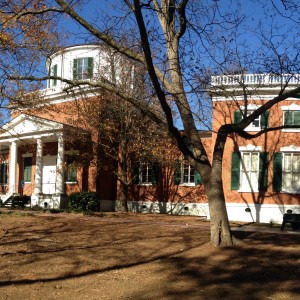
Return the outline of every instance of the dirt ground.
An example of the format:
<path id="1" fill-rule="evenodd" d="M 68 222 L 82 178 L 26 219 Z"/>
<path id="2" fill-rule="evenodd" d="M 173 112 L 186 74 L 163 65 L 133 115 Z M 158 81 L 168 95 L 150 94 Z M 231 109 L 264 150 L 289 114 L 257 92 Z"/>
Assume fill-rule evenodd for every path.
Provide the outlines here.
<path id="1" fill-rule="evenodd" d="M 236 231 L 236 235 L 244 242 L 238 246 L 225 248 L 213 248 L 209 242 L 209 223 L 197 217 L 182 217 L 178 216 L 112 213 L 98 216 L 85 216 L 81 214 L 21 212 L 9 213 L 1 209 L 0 218 L 0 299 L 69 299 L 199 299 L 300 299 L 300 233 L 296 234 L 276 228 L 271 232 Z"/>

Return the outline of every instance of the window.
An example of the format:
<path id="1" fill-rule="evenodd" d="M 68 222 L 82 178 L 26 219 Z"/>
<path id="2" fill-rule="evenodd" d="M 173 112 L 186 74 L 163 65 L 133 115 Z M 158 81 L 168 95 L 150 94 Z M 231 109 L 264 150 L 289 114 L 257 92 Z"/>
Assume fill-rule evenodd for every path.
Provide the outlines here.
<path id="1" fill-rule="evenodd" d="M 232 153 L 231 181 L 231 190 L 238 190 L 242 192 L 251 192 L 264 191 L 267 189 L 268 157 L 268 153 L 264 152 L 252 151 L 244 151 L 240 152 L 236 152 Z"/>
<path id="2" fill-rule="evenodd" d="M 90 79 L 93 77 L 93 58 L 91 57 L 87 57 L 89 58 L 82 58 L 74 59 L 73 62 L 73 79 L 79 80 L 83 80 Z"/>
<path id="3" fill-rule="evenodd" d="M 144 185 L 155 184 L 157 183 L 158 173 L 158 164 L 156 163 L 142 162 L 138 163 L 135 163 L 133 169 L 133 184 L 140 184 Z"/>
<path id="4" fill-rule="evenodd" d="M 299 125 L 300 127 L 300 111 L 284 111 L 284 125 Z"/>
<path id="5" fill-rule="evenodd" d="M 3 185 L 7 185 L 8 183 L 8 163 L 1 163 L 0 166 L 0 184 Z"/>
<path id="6" fill-rule="evenodd" d="M 31 182 L 32 180 L 32 157 L 24 157 L 23 162 L 24 169 L 23 172 L 23 176 L 24 182 Z"/>
<path id="7" fill-rule="evenodd" d="M 77 166 L 75 160 L 75 156 L 69 155 L 68 155 L 66 157 L 66 168 L 65 181 L 69 183 L 77 183 Z"/>
<path id="8" fill-rule="evenodd" d="M 56 63 L 55 65 L 51 67 L 51 70 L 50 75 L 53 76 L 57 76 L 58 74 L 58 66 Z M 52 87 L 57 86 L 57 79 L 52 79 L 50 82 L 50 86 Z"/>
<path id="9" fill-rule="evenodd" d="M 140 168 L 140 183 L 143 184 L 148 184 L 152 183 L 152 174 L 153 170 L 152 169 L 152 165 L 148 163 L 141 163 Z"/>
<path id="10" fill-rule="evenodd" d="M 249 128 L 259 128 L 261 127 L 260 124 L 261 117 L 260 116 L 257 118 L 251 123 L 250 124 L 248 127 Z M 254 112 L 252 111 L 248 111 L 247 113 L 247 117 L 248 116 Z"/>
<path id="11" fill-rule="evenodd" d="M 266 111 L 258 117 L 252 122 L 247 126 L 245 130 L 248 131 L 255 130 L 253 131 L 259 130 L 262 128 L 266 128 L 268 127 L 269 117 L 269 113 L 270 112 Z M 234 111 L 234 123 L 236 124 L 240 122 L 241 122 L 242 118 L 243 118 L 242 111 L 238 110 Z M 249 109 L 248 111 L 247 109 L 247 117 L 255 111 L 253 109 Z"/>
<path id="12" fill-rule="evenodd" d="M 290 132 L 299 132 L 300 130 L 300 105 L 298 105 L 294 103 L 291 104 L 287 106 L 283 106 L 281 107 L 283 111 L 283 125 L 290 126 L 295 126 L 295 128 L 284 128 L 283 131 Z"/>
<path id="13" fill-rule="evenodd" d="M 202 184 L 202 180 L 200 174 L 195 170 L 193 166 L 192 166 L 186 161 L 179 161 L 179 160 L 175 162 L 174 173 L 174 184 L 179 185 L 195 185 Z"/>
<path id="14" fill-rule="evenodd" d="M 282 147 L 280 152 L 274 153 L 273 164 L 273 192 L 281 192 L 300 193 L 300 148 L 293 146 L 289 146 L 287 147 Z"/>
<path id="15" fill-rule="evenodd" d="M 282 189 L 283 191 L 292 192 L 300 192 L 300 153 L 283 153 L 282 170 Z"/>
<path id="16" fill-rule="evenodd" d="M 258 189 L 258 184 L 259 162 L 259 153 L 257 152 L 245 152 L 241 154 L 241 189 L 247 191 L 257 191 Z"/>
<path id="17" fill-rule="evenodd" d="M 182 168 L 182 177 L 181 182 L 184 184 L 194 184 L 195 182 L 195 171 L 194 167 L 193 167 L 188 163 L 185 162 L 181 164 Z"/>

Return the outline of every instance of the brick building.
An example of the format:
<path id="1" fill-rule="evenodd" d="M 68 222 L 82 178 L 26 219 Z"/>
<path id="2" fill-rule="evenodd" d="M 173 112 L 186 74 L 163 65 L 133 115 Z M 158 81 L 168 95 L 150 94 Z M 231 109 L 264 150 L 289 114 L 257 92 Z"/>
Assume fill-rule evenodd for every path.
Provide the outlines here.
<path id="1" fill-rule="evenodd" d="M 40 93 L 43 97 L 34 108 L 12 111 L 12 120 L 3 126 L 0 136 L 0 174 L 1 198 L 3 202 L 18 194 L 31 196 L 31 206 L 39 206 L 49 208 L 65 207 L 69 195 L 74 192 L 87 191 L 95 191 L 99 194 L 101 211 L 112 210 L 118 207 L 119 187 L 115 173 L 119 168 L 107 157 L 98 158 L 104 154 L 93 150 L 93 143 L 97 144 L 99 135 L 91 119 L 83 116 L 91 114 L 106 103 L 105 97 L 100 89 L 88 87 L 69 89 L 68 94 L 63 90 L 69 86 L 57 79 L 51 79 Z M 223 181 L 229 220 L 281 223 L 282 214 L 288 210 L 300 213 L 300 143 L 298 139 L 299 129 L 283 129 L 277 131 L 273 131 L 254 139 L 248 140 L 233 135 L 228 138 L 225 150 L 223 164 Z M 187 214 L 209 217 L 207 200 L 200 176 L 184 159 L 176 150 L 165 159 L 171 163 L 166 164 L 149 161 L 141 161 L 132 165 L 131 169 L 132 183 L 129 190 L 128 205 L 130 210 L 144 212 Z M 278 93 L 279 83 L 278 78 L 265 75 L 217 76 L 212 78 L 212 132 L 199 132 L 207 150 L 211 154 L 217 130 L 222 124 L 239 122 L 242 114 L 248 114 Z M 53 54 L 46 63 L 51 75 L 73 80 L 106 80 L 118 84 L 124 75 L 124 70 L 118 70 L 118 65 L 121 69 L 120 57 L 116 57 L 114 53 L 98 45 L 83 45 L 66 48 Z M 260 116 L 245 130 L 254 133 L 267 126 L 276 126 L 300 123 L 300 105 L 298 99 L 289 99 L 276 105 L 266 114 Z M 134 69 L 127 65 L 127 77 L 135 80 Z M 240 85 L 241 79 L 247 88 L 247 97 L 246 102 Z M 114 73 L 111 72 L 111 60 L 113 56 L 115 61 Z M 159 146 L 172 147 L 172 143 L 168 141 Z M 294 87 L 299 81 L 291 80 L 289 86 Z"/>

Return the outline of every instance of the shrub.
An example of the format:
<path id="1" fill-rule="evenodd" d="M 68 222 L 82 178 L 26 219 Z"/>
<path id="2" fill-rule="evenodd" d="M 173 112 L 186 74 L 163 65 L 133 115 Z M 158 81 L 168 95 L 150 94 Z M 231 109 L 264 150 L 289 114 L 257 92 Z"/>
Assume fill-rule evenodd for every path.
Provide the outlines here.
<path id="1" fill-rule="evenodd" d="M 98 197 L 97 193 L 91 192 L 81 192 L 77 193 L 72 193 L 69 197 L 69 209 L 82 212 L 91 211 L 99 211 L 100 205 L 99 197 Z"/>

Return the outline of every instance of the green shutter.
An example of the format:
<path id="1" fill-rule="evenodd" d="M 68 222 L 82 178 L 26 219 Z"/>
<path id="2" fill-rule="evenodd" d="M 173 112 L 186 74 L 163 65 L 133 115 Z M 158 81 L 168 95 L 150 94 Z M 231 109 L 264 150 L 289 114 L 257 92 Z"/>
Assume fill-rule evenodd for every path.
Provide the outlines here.
<path id="1" fill-rule="evenodd" d="M 57 76 L 58 72 L 58 67 L 56 63 L 53 67 L 53 76 Z M 54 79 L 53 82 L 53 86 L 56 86 L 57 84 L 57 79 Z"/>
<path id="2" fill-rule="evenodd" d="M 93 78 L 93 57 L 88 57 L 88 71 L 87 69 L 88 73 L 88 77 L 89 79 Z"/>
<path id="3" fill-rule="evenodd" d="M 158 175 L 159 169 L 158 162 L 157 164 L 156 162 L 152 164 L 152 172 L 151 177 L 152 175 L 151 182 L 153 184 L 157 184 L 158 180 Z"/>
<path id="4" fill-rule="evenodd" d="M 137 163 L 136 161 L 133 165 L 132 183 L 135 184 L 139 184 L 139 172 L 140 170 L 138 161 Z"/>
<path id="5" fill-rule="evenodd" d="M 178 160 L 176 160 L 174 164 L 174 176 L 173 181 L 175 185 L 179 185 L 181 182 L 181 162 Z"/>
<path id="6" fill-rule="evenodd" d="M 261 128 L 264 129 L 269 127 L 269 111 L 265 111 L 261 116 Z"/>
<path id="7" fill-rule="evenodd" d="M 195 184 L 196 185 L 201 185 L 202 183 L 202 179 L 200 173 L 195 170 L 194 176 Z"/>
<path id="8" fill-rule="evenodd" d="M 279 153 L 274 153 L 273 162 L 273 191 L 276 192 L 280 192 L 282 188 L 282 153 L 278 152 Z"/>
<path id="9" fill-rule="evenodd" d="M 266 191 L 268 186 L 268 153 L 266 152 L 261 152 L 259 156 L 259 180 L 258 184 L 259 188 L 259 191 Z"/>
<path id="10" fill-rule="evenodd" d="M 32 157 L 25 157 L 24 160 L 24 172 L 23 177 L 25 182 L 31 182 L 32 172 Z"/>
<path id="11" fill-rule="evenodd" d="M 242 119 L 242 114 L 240 110 L 236 110 L 235 112 L 234 110 L 234 124 L 238 124 Z"/>
<path id="12" fill-rule="evenodd" d="M 78 78 L 77 79 L 78 75 L 78 71 L 77 66 L 78 68 L 77 59 L 74 59 L 73 62 L 73 80 L 77 80 Z"/>
<path id="13" fill-rule="evenodd" d="M 238 152 L 233 152 L 232 155 L 231 173 L 231 190 L 237 190 L 239 189 L 240 181 L 240 153 Z"/>
<path id="14" fill-rule="evenodd" d="M 293 121 L 292 112 L 289 111 L 285 111 L 284 114 L 284 125 L 293 125 Z"/>
<path id="15" fill-rule="evenodd" d="M 0 184 L 4 184 L 5 182 L 5 166 L 2 162 L 0 165 Z"/>

